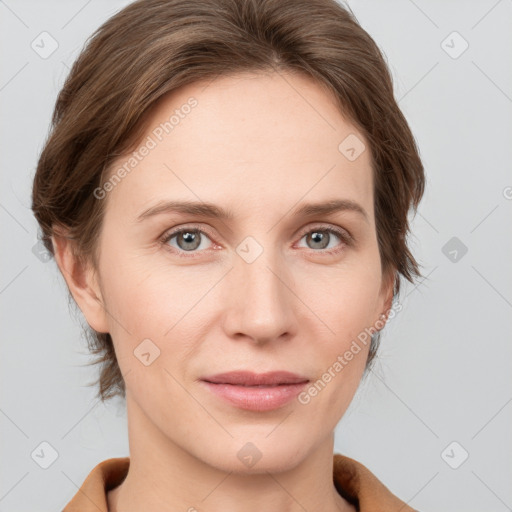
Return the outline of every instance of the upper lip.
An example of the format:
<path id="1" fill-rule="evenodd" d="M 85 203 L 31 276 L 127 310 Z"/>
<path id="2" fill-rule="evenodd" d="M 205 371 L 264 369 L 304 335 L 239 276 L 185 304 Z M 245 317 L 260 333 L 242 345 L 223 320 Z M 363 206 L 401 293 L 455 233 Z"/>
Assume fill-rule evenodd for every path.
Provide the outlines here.
<path id="1" fill-rule="evenodd" d="M 201 380 L 214 383 L 251 386 L 266 385 L 293 384 L 301 383 L 310 381 L 306 377 L 285 371 L 275 371 L 257 374 L 249 371 L 233 371 L 200 378 Z"/>

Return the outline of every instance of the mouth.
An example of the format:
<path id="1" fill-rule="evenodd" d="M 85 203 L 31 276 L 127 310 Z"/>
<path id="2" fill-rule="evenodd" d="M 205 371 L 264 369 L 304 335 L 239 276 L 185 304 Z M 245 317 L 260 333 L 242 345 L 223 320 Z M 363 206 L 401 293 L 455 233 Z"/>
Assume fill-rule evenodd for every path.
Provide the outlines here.
<path id="1" fill-rule="evenodd" d="M 259 412 L 275 410 L 280 408 L 292 401 L 308 383 L 310 379 L 288 372 L 271 372 L 264 374 L 255 374 L 251 372 L 231 372 L 226 374 L 220 374 L 200 379 L 202 383 L 215 397 L 219 398 L 224 402 L 241 409 Z"/>

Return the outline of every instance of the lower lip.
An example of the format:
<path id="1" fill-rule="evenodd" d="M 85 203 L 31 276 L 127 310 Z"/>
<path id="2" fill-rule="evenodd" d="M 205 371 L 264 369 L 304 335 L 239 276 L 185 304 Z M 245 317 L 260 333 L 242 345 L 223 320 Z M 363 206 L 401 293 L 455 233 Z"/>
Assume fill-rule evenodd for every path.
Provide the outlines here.
<path id="1" fill-rule="evenodd" d="M 294 399 L 308 383 L 289 384 L 265 387 L 249 387 L 237 385 L 225 384 L 217 384 L 204 381 L 200 381 L 213 393 L 241 409 L 256 411 L 267 411 L 276 409 L 283 406 Z"/>

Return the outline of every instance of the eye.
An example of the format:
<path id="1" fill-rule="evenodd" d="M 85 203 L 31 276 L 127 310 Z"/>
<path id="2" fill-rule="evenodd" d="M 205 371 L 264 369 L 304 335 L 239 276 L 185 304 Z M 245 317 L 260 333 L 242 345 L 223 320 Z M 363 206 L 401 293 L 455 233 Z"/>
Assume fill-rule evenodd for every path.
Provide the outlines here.
<path id="1" fill-rule="evenodd" d="M 205 237 L 209 238 L 204 231 L 194 227 L 187 227 L 164 234 L 160 243 L 169 245 L 171 248 L 181 256 L 187 257 L 185 253 L 196 252 L 197 249 L 205 249 L 202 243 Z M 175 245 L 172 244 L 173 239 L 175 239 Z"/>
<path id="2" fill-rule="evenodd" d="M 343 230 L 330 227 L 319 226 L 306 232 L 302 235 L 301 240 L 305 238 L 309 248 L 313 249 L 314 252 L 324 252 L 328 254 L 332 254 L 337 253 L 342 250 L 345 245 L 350 245 L 351 239 L 349 234 Z M 342 242 L 341 244 L 336 244 L 336 238 Z M 334 246 L 330 243 L 334 241 Z"/>
<path id="3" fill-rule="evenodd" d="M 193 257 L 195 253 L 209 248 L 204 246 L 203 240 L 211 240 L 210 236 L 205 231 L 194 226 L 189 226 L 167 232 L 160 238 L 160 242 L 168 249 L 182 257 Z M 322 226 L 303 232 L 300 240 L 306 237 L 306 242 L 310 248 L 315 252 L 330 254 L 335 254 L 339 252 L 346 246 L 351 244 L 352 239 L 350 234 L 344 230 L 337 228 Z M 336 244 L 336 239 L 340 240 L 341 243 Z M 334 241 L 334 247 L 330 243 Z"/>

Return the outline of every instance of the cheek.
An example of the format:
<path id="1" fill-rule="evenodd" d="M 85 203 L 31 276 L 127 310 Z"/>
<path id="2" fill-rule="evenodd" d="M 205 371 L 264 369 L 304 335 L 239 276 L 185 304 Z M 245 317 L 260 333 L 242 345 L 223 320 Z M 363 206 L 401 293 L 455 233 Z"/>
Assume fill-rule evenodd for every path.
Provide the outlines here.
<path id="1" fill-rule="evenodd" d="M 174 329 L 179 330 L 190 323 L 190 317 L 202 313 L 196 320 L 200 326 L 205 313 L 209 314 L 222 308 L 222 298 L 235 292 L 236 287 L 240 285 L 240 294 L 244 293 L 243 283 L 236 283 L 228 278 L 224 283 L 220 279 L 225 272 L 225 268 L 199 265 L 177 265 L 160 256 L 132 256 L 127 258 L 105 259 L 102 268 L 102 279 L 104 283 L 106 306 L 111 319 L 112 334 L 118 332 L 123 336 L 130 332 L 139 337 L 160 339 Z M 334 343 L 356 336 L 375 321 L 375 313 L 380 285 L 380 261 L 369 252 L 356 258 L 352 256 L 337 266 L 317 265 L 310 262 L 301 262 L 288 268 L 283 276 L 284 283 L 289 281 L 296 299 L 291 296 L 288 307 L 295 308 L 298 323 L 304 313 L 311 323 L 316 316 L 319 329 L 326 330 L 326 338 L 332 338 Z"/>
<path id="2" fill-rule="evenodd" d="M 140 371 L 140 362 L 135 357 L 140 352 L 150 352 L 152 358 L 158 354 L 158 363 L 168 365 L 172 353 L 172 361 L 177 362 L 187 357 L 195 348 L 195 341 L 198 337 L 198 329 L 205 314 L 205 310 L 212 301 L 207 295 L 208 290 L 214 286 L 219 277 L 189 267 L 171 267 L 169 262 L 145 257 L 131 257 L 124 260 L 120 258 L 111 264 L 105 261 L 102 271 L 105 291 L 105 299 L 108 312 L 110 330 L 114 343 L 118 360 L 123 372 L 130 370 Z"/>
<path id="3" fill-rule="evenodd" d="M 322 334 L 317 338 L 321 341 L 309 352 L 312 359 L 320 362 L 317 376 L 320 380 L 317 387 L 323 396 L 317 403 L 322 403 L 326 410 L 331 407 L 335 410 L 343 410 L 347 406 L 358 386 L 365 367 L 371 342 L 371 336 L 380 312 L 378 308 L 381 282 L 380 267 L 369 261 L 365 265 L 361 259 L 358 263 L 316 279 L 317 286 L 300 291 L 307 299 L 307 303 L 316 314 Z M 324 388 L 330 390 L 323 393 Z M 308 352 L 310 347 L 304 347 Z"/>
<path id="4" fill-rule="evenodd" d="M 340 348 L 350 339 L 354 338 L 362 331 L 372 325 L 380 314 L 379 305 L 381 282 L 380 261 L 375 261 L 375 258 L 362 255 L 359 259 L 354 259 L 339 268 L 330 268 L 320 273 L 313 279 L 308 279 L 297 293 L 304 297 L 307 304 L 323 323 L 327 331 L 326 339 L 331 339 L 334 345 Z"/>
<path id="5" fill-rule="evenodd" d="M 124 374 L 130 369 L 140 369 L 140 362 L 134 358 L 134 352 L 144 340 L 151 340 L 157 348 L 147 344 L 161 358 L 159 362 L 170 368 L 192 356 L 199 350 L 195 341 L 208 332 L 209 326 L 222 312 L 223 299 L 235 293 L 238 285 L 243 296 L 244 285 L 229 279 L 221 280 L 227 269 L 210 265 L 177 265 L 160 255 L 148 256 L 128 255 L 129 251 L 117 251 L 118 257 L 107 258 L 120 243 L 105 248 L 101 271 L 111 331 L 119 363 Z M 288 268 L 283 276 L 284 283 L 289 283 L 293 293 L 281 297 L 289 297 L 287 307 L 293 309 L 293 315 L 298 325 L 296 331 L 299 341 L 307 344 L 303 347 L 318 364 L 318 372 L 330 367 L 338 357 L 350 349 L 352 343 L 376 320 L 375 313 L 380 283 L 380 262 L 377 251 L 367 251 L 356 256 L 352 255 L 338 265 L 321 265 L 299 260 Z M 366 345 L 361 343 L 359 353 L 344 370 L 345 379 L 358 379 L 363 372 L 370 341 L 369 336 Z M 308 345 L 307 339 L 318 339 L 320 343 Z"/>

